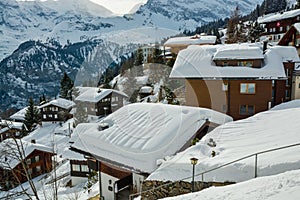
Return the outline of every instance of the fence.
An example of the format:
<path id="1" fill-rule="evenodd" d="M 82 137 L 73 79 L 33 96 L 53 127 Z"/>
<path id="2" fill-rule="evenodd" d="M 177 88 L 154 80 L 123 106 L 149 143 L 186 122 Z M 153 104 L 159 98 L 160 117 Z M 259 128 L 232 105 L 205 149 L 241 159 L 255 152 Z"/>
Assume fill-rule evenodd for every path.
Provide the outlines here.
<path id="1" fill-rule="evenodd" d="M 270 152 L 276 151 L 293 147 L 298 146 L 300 146 L 300 143 L 296 143 L 296 144 L 289 145 L 271 149 L 263 151 L 258 152 L 241 158 L 235 160 L 219 166 L 209 170 L 205 171 L 201 173 L 196 174 L 195 176 L 201 176 L 202 178 L 202 183 L 204 180 L 204 175 L 208 173 L 219 169 L 227 166 L 249 158 L 254 157 L 254 178 L 256 178 L 258 169 L 257 167 L 258 163 L 258 155 L 264 154 Z M 139 193 L 133 194 L 129 196 L 129 199 L 132 200 L 136 197 L 137 197 L 147 192 L 155 190 L 160 188 L 164 186 L 172 184 L 173 183 L 168 183 L 152 189 L 145 191 L 143 191 Z M 192 176 L 190 176 L 177 181 L 182 181 L 187 180 L 192 178 Z"/>

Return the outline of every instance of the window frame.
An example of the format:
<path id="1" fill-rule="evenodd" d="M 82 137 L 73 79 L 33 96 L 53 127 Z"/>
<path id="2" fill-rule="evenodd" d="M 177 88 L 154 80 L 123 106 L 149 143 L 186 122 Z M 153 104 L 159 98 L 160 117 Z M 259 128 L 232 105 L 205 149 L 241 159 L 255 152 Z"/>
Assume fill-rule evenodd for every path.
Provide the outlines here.
<path id="1" fill-rule="evenodd" d="M 241 104 L 243 105 L 239 105 L 239 115 L 249 115 L 247 116 L 251 115 L 254 115 L 255 113 L 255 105 Z M 249 111 L 249 107 L 252 107 L 253 108 L 253 112 L 250 113 Z M 241 112 L 241 108 L 244 107 L 245 107 L 245 112 Z"/>
<path id="2" fill-rule="evenodd" d="M 240 83 L 240 94 L 243 94 L 252 95 L 256 94 L 256 83 Z M 250 90 L 249 86 L 252 85 L 254 85 L 254 92 L 249 92 L 249 88 Z M 245 85 L 246 86 L 245 91 L 242 91 L 242 87 L 243 89 L 242 85 Z"/>

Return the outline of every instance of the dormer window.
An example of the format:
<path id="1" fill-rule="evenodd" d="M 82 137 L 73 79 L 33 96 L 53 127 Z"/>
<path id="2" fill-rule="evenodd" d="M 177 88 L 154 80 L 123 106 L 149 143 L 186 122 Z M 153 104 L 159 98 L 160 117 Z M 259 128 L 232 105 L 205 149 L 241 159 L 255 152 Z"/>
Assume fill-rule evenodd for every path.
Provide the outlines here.
<path id="1" fill-rule="evenodd" d="M 242 66 L 251 67 L 253 66 L 253 61 L 238 61 L 238 66 Z"/>

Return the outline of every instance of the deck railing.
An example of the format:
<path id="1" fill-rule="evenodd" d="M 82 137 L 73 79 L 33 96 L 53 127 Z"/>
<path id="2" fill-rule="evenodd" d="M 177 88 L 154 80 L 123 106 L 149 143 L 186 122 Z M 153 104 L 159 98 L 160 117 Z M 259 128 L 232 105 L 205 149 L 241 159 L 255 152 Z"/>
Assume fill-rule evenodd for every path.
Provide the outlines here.
<path id="1" fill-rule="evenodd" d="M 258 163 L 258 155 L 276 151 L 293 147 L 298 146 L 300 146 L 300 143 L 295 143 L 297 144 L 288 145 L 276 148 L 269 149 L 264 151 L 257 152 L 232 161 L 214 168 L 213 168 L 197 174 L 194 176 L 201 176 L 202 178 L 202 183 L 204 180 L 204 175 L 210 172 L 212 172 L 219 169 L 227 166 L 249 158 L 254 157 L 254 178 L 258 177 L 257 176 L 258 168 L 257 169 Z M 149 190 L 140 192 L 140 193 L 133 194 L 129 196 L 129 199 L 132 200 L 137 197 L 147 192 L 149 192 L 163 187 L 169 185 L 173 184 L 172 181 L 171 183 L 167 183 L 159 186 L 160 187 L 153 188 Z M 187 180 L 192 178 L 192 176 L 190 176 L 177 181 L 182 181 Z"/>

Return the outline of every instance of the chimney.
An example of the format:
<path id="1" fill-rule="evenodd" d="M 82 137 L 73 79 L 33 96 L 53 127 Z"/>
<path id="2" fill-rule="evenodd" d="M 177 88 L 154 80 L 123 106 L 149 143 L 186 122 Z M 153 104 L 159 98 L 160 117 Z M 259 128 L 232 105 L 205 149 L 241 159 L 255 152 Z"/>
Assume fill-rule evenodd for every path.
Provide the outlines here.
<path id="1" fill-rule="evenodd" d="M 32 144 L 36 144 L 36 140 L 34 139 L 32 139 L 31 142 Z"/>

